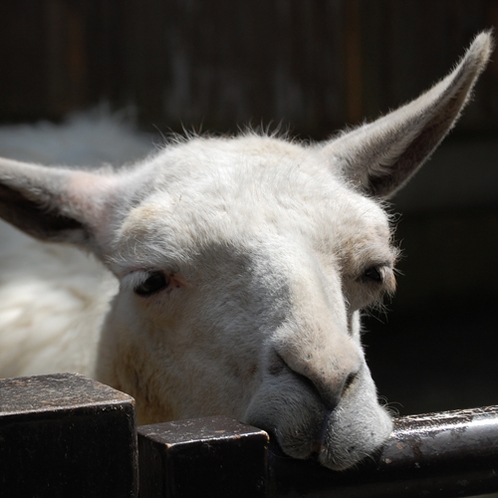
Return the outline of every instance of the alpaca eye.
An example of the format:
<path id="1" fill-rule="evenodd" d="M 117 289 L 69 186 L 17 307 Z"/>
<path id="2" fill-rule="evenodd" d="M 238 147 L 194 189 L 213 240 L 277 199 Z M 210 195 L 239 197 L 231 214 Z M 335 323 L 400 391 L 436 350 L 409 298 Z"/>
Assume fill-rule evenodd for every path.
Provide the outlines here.
<path id="1" fill-rule="evenodd" d="M 135 286 L 134 291 L 137 295 L 145 297 L 156 293 L 164 289 L 168 286 L 170 282 L 168 278 L 163 273 L 159 271 L 155 271 L 150 273 L 146 280 L 136 287 Z"/>
<path id="2" fill-rule="evenodd" d="M 370 281 L 377 282 L 381 283 L 383 281 L 383 277 L 381 272 L 379 268 L 374 266 L 373 267 L 367 268 L 364 272 L 362 276 L 362 280 L 365 281 Z"/>

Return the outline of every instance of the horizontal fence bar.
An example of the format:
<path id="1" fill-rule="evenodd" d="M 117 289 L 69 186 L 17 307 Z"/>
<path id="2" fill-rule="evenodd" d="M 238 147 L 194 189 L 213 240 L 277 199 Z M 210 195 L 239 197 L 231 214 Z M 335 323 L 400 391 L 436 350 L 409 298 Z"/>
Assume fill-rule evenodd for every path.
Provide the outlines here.
<path id="1" fill-rule="evenodd" d="M 498 406 L 466 410 L 401 417 L 395 419 L 395 428 L 390 438 L 380 451 L 351 470 L 338 472 L 327 469 L 312 461 L 295 460 L 284 455 L 265 431 L 222 417 L 211 417 L 135 427 L 134 401 L 131 397 L 85 377 L 69 374 L 53 375 L 0 380 L 0 497 L 36 496 L 41 497 L 138 497 L 137 457 L 139 458 L 140 498 L 239 497 L 285 498 L 302 497 L 338 497 L 342 498 L 437 497 L 471 496 L 498 491 Z"/>
<path id="2" fill-rule="evenodd" d="M 337 496 L 341 498 L 438 497 L 472 496 L 498 491 L 498 406 L 401 417 L 396 419 L 393 433 L 380 452 L 352 470 L 337 472 L 330 471 L 313 462 L 301 462 L 284 456 L 277 447 L 270 446 L 270 464 L 272 495 L 280 497 L 306 497 L 313 498 Z"/>
<path id="3" fill-rule="evenodd" d="M 271 498 L 308 498 L 441 497 L 472 496 L 498 491 L 498 406 L 402 417 L 395 419 L 395 429 L 381 451 L 366 460 L 353 469 L 339 472 L 330 470 L 313 461 L 302 461 L 285 456 L 274 442 L 268 445 L 268 468 L 256 465 L 252 454 L 244 455 L 244 448 L 236 441 L 241 427 L 245 427 L 245 438 L 254 438 L 252 448 L 259 446 L 257 454 L 268 444 L 259 430 L 217 417 L 139 427 L 140 462 L 141 482 L 148 481 L 147 488 L 140 486 L 144 492 L 155 482 L 156 492 L 141 494 L 141 498 L 188 498 L 198 496 L 199 490 L 195 483 L 203 482 L 202 497 L 263 496 Z M 224 466 L 222 456 L 214 456 L 220 444 L 226 445 L 220 455 L 226 455 L 234 467 Z M 210 454 L 200 451 L 212 445 L 213 459 L 210 464 Z M 204 468 L 209 468 L 209 476 L 199 479 Z M 157 486 L 161 482 L 161 493 Z"/>

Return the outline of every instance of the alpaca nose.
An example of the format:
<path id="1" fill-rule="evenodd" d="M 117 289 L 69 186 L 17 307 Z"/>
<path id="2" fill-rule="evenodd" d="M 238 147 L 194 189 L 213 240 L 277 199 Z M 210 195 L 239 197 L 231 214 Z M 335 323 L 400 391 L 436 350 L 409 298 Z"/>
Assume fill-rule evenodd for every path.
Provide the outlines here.
<path id="1" fill-rule="evenodd" d="M 326 408 L 330 410 L 334 409 L 345 394 L 354 385 L 362 366 L 362 356 L 358 346 L 347 336 L 339 336 L 326 347 L 322 345 L 311 350 L 303 347 L 297 348 L 283 349 L 277 352 L 277 366 L 280 361 L 280 367 L 274 368 L 272 373 L 277 373 L 283 369 L 295 376 L 309 388 L 317 394 Z"/>
<path id="2" fill-rule="evenodd" d="M 330 410 L 334 409 L 346 392 L 354 382 L 357 377 L 359 372 L 359 368 L 353 371 L 335 372 L 333 376 L 331 375 L 326 376 L 322 375 L 316 375 L 313 371 L 304 377 L 309 380 L 318 393 L 326 408 Z"/>

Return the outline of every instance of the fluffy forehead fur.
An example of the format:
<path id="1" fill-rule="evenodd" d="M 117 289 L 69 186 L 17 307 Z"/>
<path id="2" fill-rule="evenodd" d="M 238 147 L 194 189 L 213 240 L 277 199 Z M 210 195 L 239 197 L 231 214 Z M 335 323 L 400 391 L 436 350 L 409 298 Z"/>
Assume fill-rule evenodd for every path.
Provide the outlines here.
<path id="1" fill-rule="evenodd" d="M 275 138 L 250 135 L 231 139 L 198 138 L 166 149 L 141 168 L 128 172 L 130 188 L 134 190 L 132 198 L 140 199 L 142 183 L 145 199 L 135 201 L 119 230 L 115 242 L 120 254 L 112 262 L 120 267 L 119 272 L 139 267 L 148 268 L 169 265 L 173 268 L 184 259 L 189 260 L 189 252 L 198 253 L 202 244 L 208 245 L 212 243 L 240 245 L 263 244 L 283 248 L 287 245 L 304 244 L 315 251 L 317 257 L 338 265 L 351 275 L 360 274 L 365 264 L 393 263 L 395 252 L 390 245 L 390 230 L 387 216 L 378 201 L 361 195 L 334 173 L 319 147 L 304 146 Z"/>

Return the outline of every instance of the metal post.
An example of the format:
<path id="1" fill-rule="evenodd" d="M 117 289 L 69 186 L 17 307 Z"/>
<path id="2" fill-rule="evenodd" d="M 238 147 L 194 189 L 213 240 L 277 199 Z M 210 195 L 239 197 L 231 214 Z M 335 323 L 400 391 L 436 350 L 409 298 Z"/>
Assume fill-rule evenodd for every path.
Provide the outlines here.
<path id="1" fill-rule="evenodd" d="M 261 430 L 238 422 L 226 417 L 209 417 L 198 419 L 177 421 L 138 427 L 140 470 L 140 498 L 262 498 L 267 496 L 267 452 L 269 439 L 267 433 Z"/>
<path id="2" fill-rule="evenodd" d="M 136 430 L 135 426 L 134 401 L 131 397 L 90 379 L 74 374 L 56 374 L 40 376 L 0 379 L 0 497 L 5 498 L 22 498 L 26 497 L 49 498 L 99 498 L 120 498 L 137 496 Z"/>

